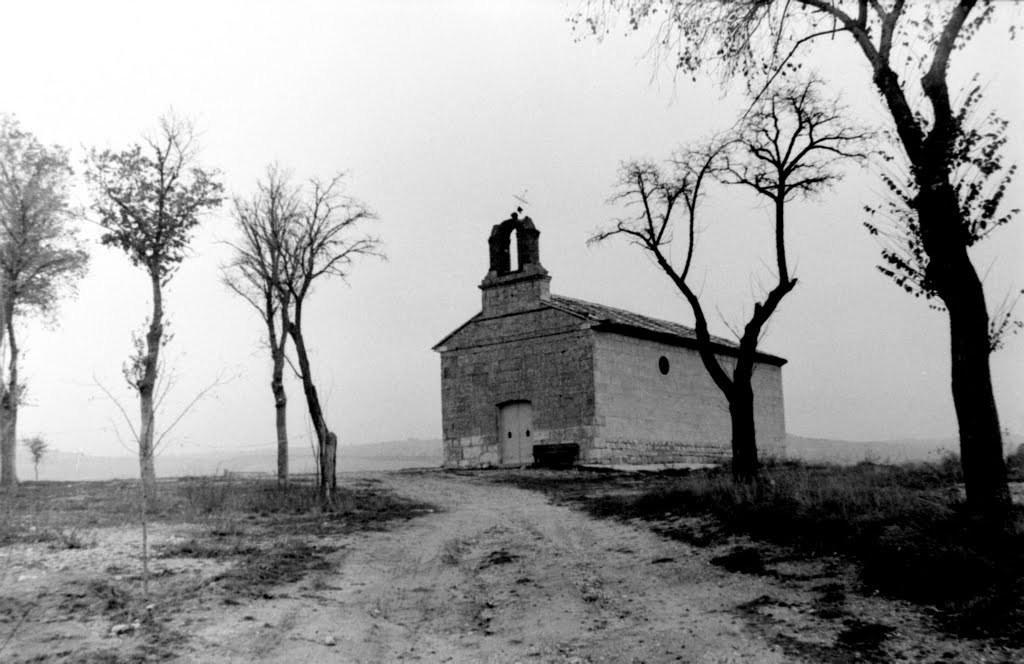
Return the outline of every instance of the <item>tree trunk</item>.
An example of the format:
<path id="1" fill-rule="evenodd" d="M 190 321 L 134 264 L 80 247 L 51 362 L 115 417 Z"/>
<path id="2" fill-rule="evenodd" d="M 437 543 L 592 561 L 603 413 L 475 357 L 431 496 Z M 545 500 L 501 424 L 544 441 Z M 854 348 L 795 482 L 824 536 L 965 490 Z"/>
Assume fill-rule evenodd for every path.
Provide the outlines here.
<path id="1" fill-rule="evenodd" d="M 930 132 L 925 136 L 912 113 L 897 76 L 885 62 L 873 62 L 875 68 L 874 81 L 890 109 L 897 131 L 909 160 L 918 190 L 914 204 L 918 218 L 922 246 L 928 258 L 925 287 L 934 290 L 946 306 L 949 315 L 951 342 L 951 387 L 959 427 L 961 458 L 964 475 L 968 509 L 976 515 L 998 517 L 1008 509 L 1010 503 L 1001 433 L 991 380 L 990 359 L 989 319 L 982 285 L 968 254 L 969 235 L 960 208 L 960 201 L 951 184 L 950 150 L 954 141 L 956 120 L 950 104 L 944 66 L 933 67 L 921 82 L 935 116 Z M 943 57 L 947 59 L 955 42 L 955 38 L 946 40 Z M 960 7 L 965 18 L 974 3 L 965 3 Z"/>
<path id="2" fill-rule="evenodd" d="M 156 484 L 153 446 L 155 419 L 154 406 L 153 387 L 146 389 L 140 388 L 140 417 L 139 448 L 140 474 L 142 482 L 144 499 L 149 500 L 155 497 Z"/>
<path id="3" fill-rule="evenodd" d="M 962 242 L 958 240 L 956 232 L 962 222 L 938 218 L 933 197 L 919 197 L 922 230 L 927 220 L 929 231 L 922 233 L 929 254 L 928 275 L 947 308 L 950 327 L 951 361 L 951 389 L 959 427 L 961 460 L 969 511 L 976 515 L 999 519 L 1010 506 L 1010 499 L 1001 433 L 990 373 L 991 341 L 989 337 L 989 319 L 982 284 Z"/>
<path id="4" fill-rule="evenodd" d="M 2 473 L 0 473 L 0 484 L 6 487 L 15 487 L 18 482 L 16 472 L 17 426 L 17 406 L 19 397 L 18 376 L 18 349 L 14 335 L 13 320 L 13 304 L 8 297 L 4 305 L 4 327 L 8 336 L 9 354 L 8 381 L 0 389 L 2 393 L 0 397 L 0 448 L 2 448 Z"/>
<path id="5" fill-rule="evenodd" d="M 936 168 L 943 160 L 919 170 L 920 192 L 916 202 L 921 228 L 922 243 L 929 256 L 925 278 L 945 304 L 949 316 L 951 353 L 951 389 L 959 427 L 961 460 L 969 511 L 976 515 L 999 520 L 1011 505 L 998 415 L 990 373 L 991 341 L 989 337 L 989 319 L 982 283 L 969 257 L 963 235 L 965 231 L 955 192 L 948 183 L 948 174 Z"/>
<path id="6" fill-rule="evenodd" d="M 280 294 L 280 308 L 275 307 L 275 299 L 279 294 L 273 289 L 268 287 L 265 291 L 264 320 L 267 326 L 268 341 L 272 360 L 272 376 L 271 387 L 275 405 L 275 416 L 277 447 L 277 473 L 279 486 L 288 483 L 288 443 L 286 415 L 287 411 L 287 397 L 283 381 L 287 341 L 289 334 L 289 319 L 288 310 L 290 299 L 287 293 Z M 281 331 L 279 336 L 276 327 L 276 316 L 275 312 L 279 312 L 281 321 Z"/>
<path id="7" fill-rule="evenodd" d="M 16 447 L 10 434 L 13 427 L 10 422 L 9 396 L 4 385 L 3 394 L 0 398 L 0 463 L 2 463 L 2 471 L 0 471 L 0 486 L 11 488 L 18 484 L 15 468 L 16 458 Z"/>
<path id="8" fill-rule="evenodd" d="M 959 425 L 960 449 L 968 509 L 975 514 L 999 519 L 1011 505 L 998 416 L 992 386 L 989 361 L 990 349 L 986 312 L 970 311 L 970 305 L 984 307 L 984 297 L 966 298 L 973 301 L 964 303 L 965 312 L 958 306 L 949 310 L 952 355 L 951 378 L 953 398 Z"/>
<path id="9" fill-rule="evenodd" d="M 140 468 L 144 499 L 148 501 L 156 497 L 156 482 L 154 460 L 155 409 L 154 404 L 155 389 L 158 373 L 159 352 L 162 340 L 162 296 L 159 273 L 155 268 L 151 267 L 150 272 L 153 303 L 152 318 L 146 336 L 146 353 L 143 364 L 143 376 L 138 385 L 140 408 L 139 452 Z"/>
<path id="10" fill-rule="evenodd" d="M 735 379 L 728 399 L 732 433 L 732 473 L 735 481 L 750 482 L 757 480 L 759 465 L 756 440 L 753 393 L 749 376 L 745 381 Z"/>
<path id="11" fill-rule="evenodd" d="M 322 498 L 327 501 L 333 501 L 336 491 L 337 486 L 336 467 L 336 459 L 337 437 L 333 432 L 327 432 L 326 443 L 322 449 L 321 458 L 321 483 L 326 489 L 321 491 Z"/>
<path id="12" fill-rule="evenodd" d="M 318 485 L 322 504 L 325 509 L 329 509 L 333 503 L 336 484 L 335 464 L 336 460 L 336 440 L 327 427 L 315 385 L 312 380 L 310 366 L 301 328 L 301 306 L 297 304 L 294 320 L 289 323 L 289 333 L 294 343 L 305 396 L 309 413 L 316 432 L 318 445 L 319 472 Z"/>
<path id="13" fill-rule="evenodd" d="M 274 352 L 274 363 L 272 381 L 271 385 L 275 403 L 275 408 L 277 443 L 277 474 L 279 484 L 286 484 L 288 480 L 288 443 L 286 418 L 287 406 L 287 398 L 284 387 L 283 378 L 284 352 Z"/>

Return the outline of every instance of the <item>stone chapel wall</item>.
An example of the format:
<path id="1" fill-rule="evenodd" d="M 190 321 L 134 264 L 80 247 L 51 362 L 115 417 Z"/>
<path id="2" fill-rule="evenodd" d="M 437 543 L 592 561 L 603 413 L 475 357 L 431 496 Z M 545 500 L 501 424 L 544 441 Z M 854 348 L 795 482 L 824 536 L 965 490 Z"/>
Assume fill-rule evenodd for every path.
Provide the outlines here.
<path id="1" fill-rule="evenodd" d="M 581 330 L 578 321 L 556 310 L 542 309 L 514 315 L 475 320 L 446 342 L 441 358 L 442 372 L 442 420 L 445 467 L 475 467 L 501 464 L 497 433 L 499 404 L 515 400 L 530 400 L 533 410 L 533 443 L 577 443 L 584 447 L 593 435 L 594 399 L 592 373 L 592 349 L 589 330 Z"/>
<path id="2" fill-rule="evenodd" d="M 716 463 L 731 457 L 731 427 L 727 402 L 706 371 L 696 350 L 604 332 L 595 333 L 594 370 L 595 379 L 596 435 L 588 461 L 607 464 Z M 780 367 L 759 363 L 754 371 L 755 413 L 759 451 L 762 458 L 782 453 L 785 435 Z M 668 374 L 662 374 L 658 367 L 661 356 L 668 360 Z M 731 371 L 731 358 L 723 358 L 727 371 Z"/>

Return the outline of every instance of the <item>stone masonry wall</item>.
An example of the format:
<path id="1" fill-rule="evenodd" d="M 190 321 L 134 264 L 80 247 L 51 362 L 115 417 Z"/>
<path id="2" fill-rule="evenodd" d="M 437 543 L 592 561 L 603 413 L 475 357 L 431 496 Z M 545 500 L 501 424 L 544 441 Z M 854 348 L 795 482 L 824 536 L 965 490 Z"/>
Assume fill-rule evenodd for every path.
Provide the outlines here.
<path id="1" fill-rule="evenodd" d="M 592 372 L 592 349 L 589 330 L 582 328 L 578 319 L 555 310 L 545 308 L 500 317 L 474 319 L 445 342 L 441 351 L 442 381 L 442 420 L 445 467 L 478 467 L 500 464 L 500 451 L 497 433 L 499 404 L 514 400 L 529 400 L 533 409 L 533 436 L 535 443 L 577 443 L 585 448 L 593 435 L 594 398 Z"/>
<path id="2" fill-rule="evenodd" d="M 595 380 L 596 436 L 585 460 L 593 463 L 630 464 L 718 462 L 729 458 L 731 429 L 727 402 L 708 374 L 695 350 L 604 332 L 595 332 L 594 370 Z M 780 367 L 760 363 L 755 369 L 753 383 L 755 398 L 755 421 L 760 456 L 781 455 L 785 437 L 782 388 Z M 670 371 L 664 376 L 659 369 L 659 357 L 668 358 Z M 731 358 L 723 358 L 731 373 Z"/>
<path id="3" fill-rule="evenodd" d="M 550 278 L 533 276 L 526 278 L 520 278 L 514 273 L 495 282 L 501 285 L 482 287 L 483 311 L 486 316 L 498 316 L 537 308 L 541 299 L 548 297 L 550 290 Z"/>

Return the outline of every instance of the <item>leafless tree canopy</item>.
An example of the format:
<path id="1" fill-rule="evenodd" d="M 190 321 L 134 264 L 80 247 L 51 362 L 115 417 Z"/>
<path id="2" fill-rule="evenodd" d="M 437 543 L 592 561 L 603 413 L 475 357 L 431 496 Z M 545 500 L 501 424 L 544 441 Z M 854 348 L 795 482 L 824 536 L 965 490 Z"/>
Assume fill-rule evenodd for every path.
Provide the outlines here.
<path id="1" fill-rule="evenodd" d="M 733 471 L 738 478 L 751 479 L 756 475 L 757 463 L 751 381 L 758 343 L 767 323 L 784 297 L 797 285 L 788 268 L 785 238 L 785 205 L 794 198 L 819 193 L 841 177 L 840 161 L 865 159 L 864 145 L 870 134 L 844 122 L 837 102 L 821 99 L 819 80 L 812 78 L 804 82 L 782 85 L 768 92 L 731 132 L 678 150 L 665 168 L 648 161 L 632 161 L 622 165 L 617 192 L 612 199 L 634 213 L 616 221 L 614 227 L 596 234 L 591 241 L 599 242 L 621 234 L 650 254 L 687 300 L 695 319 L 696 334 L 703 364 L 730 404 L 733 433 Z M 730 375 L 717 358 L 708 326 L 704 304 L 688 279 L 697 250 L 699 206 L 707 185 L 715 181 L 727 185 L 741 185 L 772 201 L 774 210 L 774 253 L 777 270 L 775 284 L 754 305 L 752 314 L 738 334 L 740 353 Z M 686 247 L 681 264 L 672 262 L 668 248 L 679 234 Z"/>
<path id="2" fill-rule="evenodd" d="M 232 245 L 234 252 L 232 260 L 224 269 L 224 283 L 258 312 L 266 327 L 266 341 L 272 361 L 272 375 L 271 386 L 275 404 L 278 453 L 278 480 L 283 484 L 288 478 L 287 398 L 283 377 L 290 323 L 291 293 L 285 286 L 290 234 L 300 221 L 302 212 L 301 192 L 290 183 L 289 175 L 277 165 L 267 167 L 265 178 L 258 183 L 256 193 L 250 198 L 235 197 L 233 212 L 239 237 Z"/>
<path id="3" fill-rule="evenodd" d="M 297 223 L 292 225 L 288 236 L 285 287 L 297 302 L 303 301 L 320 278 L 330 276 L 346 279 L 354 260 L 364 256 L 383 257 L 380 238 L 372 235 L 353 236 L 361 224 L 376 218 L 376 214 L 363 203 L 343 193 L 344 174 L 338 174 L 328 180 L 312 179 L 308 186 L 307 202 Z"/>
<path id="4" fill-rule="evenodd" d="M 251 198 L 235 197 L 233 201 L 233 213 L 239 238 L 231 244 L 235 254 L 225 270 L 225 283 L 234 292 L 255 308 L 265 322 L 273 321 L 281 307 L 278 296 L 283 290 L 289 236 L 301 213 L 300 191 L 290 184 L 289 174 L 275 164 L 267 168 L 265 179 L 257 183 L 257 191 Z"/>
<path id="5" fill-rule="evenodd" d="M 299 376 L 302 382 L 309 412 L 318 441 L 319 481 L 322 500 L 326 506 L 332 505 L 336 486 L 335 462 L 336 458 L 336 435 L 329 430 L 313 378 L 303 327 L 304 308 L 315 284 L 324 277 L 346 278 L 349 270 L 356 258 L 368 256 L 383 257 L 380 239 L 371 235 L 356 235 L 360 224 L 377 216 L 361 202 L 344 194 L 342 190 L 343 173 L 326 181 L 313 179 L 310 183 L 303 211 L 288 236 L 283 289 L 291 297 L 292 309 L 288 329 L 295 346 Z"/>
<path id="6" fill-rule="evenodd" d="M 313 179 L 303 188 L 292 185 L 289 175 L 278 166 L 271 166 L 252 199 L 235 198 L 234 214 L 240 238 L 233 243 L 234 257 L 225 268 L 225 281 L 228 287 L 246 301 L 258 312 L 266 327 L 266 338 L 272 361 L 272 389 L 276 408 L 279 482 L 287 480 L 287 436 L 285 419 L 286 397 L 283 381 L 283 365 L 288 361 L 302 383 L 308 409 L 317 438 L 317 461 L 322 500 L 330 506 L 336 484 L 334 435 L 329 429 L 313 376 L 303 326 L 305 310 L 315 285 L 329 276 L 345 280 L 356 259 L 368 256 L 383 257 L 379 238 L 361 233 L 361 225 L 377 217 L 366 205 L 344 193 L 344 173 L 327 180 Z M 293 364 L 287 357 L 287 339 L 293 342 L 296 360 Z"/>
<path id="7" fill-rule="evenodd" d="M 837 98 L 827 99 L 822 96 L 823 81 L 814 75 L 806 80 L 785 82 L 762 97 L 740 123 L 729 150 L 725 151 L 721 180 L 727 184 L 743 185 L 771 201 L 776 209 L 775 251 L 779 283 L 787 282 L 790 277 L 784 239 L 785 235 L 783 206 L 788 201 L 821 193 L 842 178 L 842 167 L 852 161 L 865 162 L 874 133 L 851 124 Z"/>

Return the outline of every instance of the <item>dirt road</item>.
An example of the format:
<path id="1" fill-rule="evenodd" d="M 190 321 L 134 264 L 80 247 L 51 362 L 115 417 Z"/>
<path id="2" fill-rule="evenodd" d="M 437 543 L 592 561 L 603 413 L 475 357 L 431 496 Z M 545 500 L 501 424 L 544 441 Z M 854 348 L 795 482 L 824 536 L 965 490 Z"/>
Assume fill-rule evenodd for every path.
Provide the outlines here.
<path id="1" fill-rule="evenodd" d="M 352 538 L 331 562 L 337 566 L 282 589 L 272 600 L 193 613 L 194 629 L 182 658 L 206 662 L 398 662 L 778 662 L 790 660 L 747 628 L 732 609 L 764 595 L 761 579 L 719 571 L 686 545 L 666 540 L 638 527 L 595 519 L 548 502 L 543 495 L 466 476 L 422 473 L 375 476 L 396 492 L 437 505 L 443 509 L 383 532 L 364 533 Z"/>

